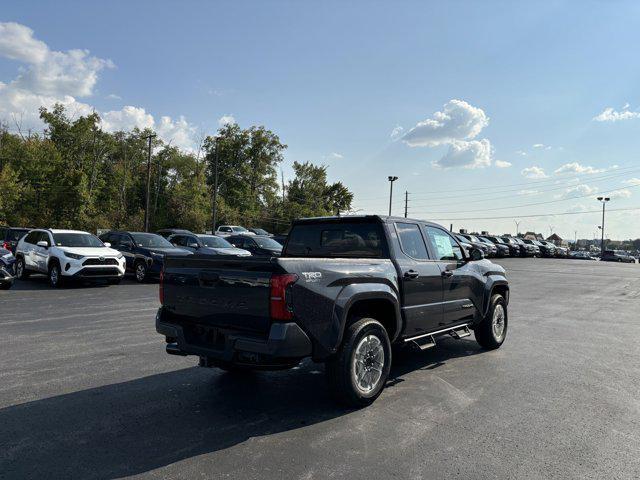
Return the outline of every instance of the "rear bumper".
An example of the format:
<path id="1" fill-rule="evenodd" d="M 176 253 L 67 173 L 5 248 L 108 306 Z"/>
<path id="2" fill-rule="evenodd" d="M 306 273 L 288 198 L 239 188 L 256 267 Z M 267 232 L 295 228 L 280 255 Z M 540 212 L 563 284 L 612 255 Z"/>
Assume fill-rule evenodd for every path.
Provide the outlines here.
<path id="1" fill-rule="evenodd" d="M 156 315 L 156 331 L 167 338 L 167 353 L 178 355 L 195 355 L 206 358 L 207 362 L 215 365 L 216 361 L 241 365 L 247 365 L 266 368 L 280 368 L 297 364 L 301 359 L 312 355 L 312 345 L 310 339 L 296 323 L 272 323 L 268 338 L 260 338 L 237 332 L 205 326 L 189 326 L 163 321 L 162 307 Z M 199 329 L 202 333 L 196 339 L 193 334 L 193 328 Z"/>

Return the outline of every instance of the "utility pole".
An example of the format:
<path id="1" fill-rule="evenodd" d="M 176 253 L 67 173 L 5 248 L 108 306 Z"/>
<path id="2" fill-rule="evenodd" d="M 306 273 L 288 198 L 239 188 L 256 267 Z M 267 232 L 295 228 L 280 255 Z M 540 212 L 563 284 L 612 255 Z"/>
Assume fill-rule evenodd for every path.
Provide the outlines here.
<path id="1" fill-rule="evenodd" d="M 405 206 L 404 217 L 407 218 L 408 214 L 408 191 L 405 191 Z"/>
<path id="2" fill-rule="evenodd" d="M 215 233 L 217 220 L 217 205 L 218 183 L 218 147 L 219 137 L 216 137 L 215 141 L 216 140 L 214 152 L 214 181 L 213 204 L 212 232 Z"/>
<path id="3" fill-rule="evenodd" d="M 148 156 L 147 169 L 146 192 L 145 212 L 144 221 L 144 226 L 145 232 L 149 232 L 149 215 L 150 193 L 151 169 L 151 160 L 152 142 L 152 138 L 156 137 L 156 134 L 151 134 L 142 138 L 148 139 Z"/>
<path id="4" fill-rule="evenodd" d="M 389 216 L 391 216 L 392 208 L 392 203 L 393 187 L 393 183 L 399 178 L 396 176 L 388 176 L 388 180 L 390 183 L 390 188 L 389 207 Z"/>
<path id="5" fill-rule="evenodd" d="M 601 258 L 602 256 L 604 251 L 604 247 L 605 225 L 605 210 L 606 202 L 610 201 L 610 197 L 597 197 L 597 200 L 601 202 L 603 206 L 602 216 L 601 233 Z"/>

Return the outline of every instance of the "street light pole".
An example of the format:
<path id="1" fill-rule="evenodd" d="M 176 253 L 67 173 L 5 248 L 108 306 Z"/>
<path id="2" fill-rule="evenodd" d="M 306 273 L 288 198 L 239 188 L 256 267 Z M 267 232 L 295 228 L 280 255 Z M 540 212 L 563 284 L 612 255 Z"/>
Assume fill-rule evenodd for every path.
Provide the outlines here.
<path id="1" fill-rule="evenodd" d="M 610 197 L 597 197 L 597 200 L 601 202 L 603 206 L 602 216 L 601 233 L 601 259 L 604 251 L 604 247 L 605 225 L 605 210 L 606 202 L 610 201 Z"/>
<path id="2" fill-rule="evenodd" d="M 156 134 L 151 134 L 142 138 L 148 139 L 148 156 L 147 169 L 146 192 L 145 212 L 144 219 L 144 228 L 145 232 L 149 232 L 149 215 L 150 193 L 151 169 L 151 158 L 152 142 L 152 138 L 156 137 Z"/>
<path id="3" fill-rule="evenodd" d="M 518 221 L 514 220 L 514 222 L 516 225 L 516 236 L 518 236 L 519 232 L 519 225 L 521 222 L 522 221 Z"/>
<path id="4" fill-rule="evenodd" d="M 393 187 L 393 183 L 399 178 L 396 176 L 388 176 L 388 180 L 390 183 L 390 189 L 389 208 L 389 216 L 391 216 L 392 208 L 392 203 Z"/>

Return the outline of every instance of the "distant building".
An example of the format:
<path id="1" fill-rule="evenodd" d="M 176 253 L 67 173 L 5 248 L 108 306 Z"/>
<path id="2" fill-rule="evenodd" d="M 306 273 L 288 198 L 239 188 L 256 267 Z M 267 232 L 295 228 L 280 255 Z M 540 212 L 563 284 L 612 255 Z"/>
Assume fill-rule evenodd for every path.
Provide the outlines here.
<path id="1" fill-rule="evenodd" d="M 523 237 L 524 239 L 533 240 L 544 240 L 544 237 L 540 234 L 538 234 L 534 232 L 529 231 L 525 233 Z"/>
<path id="2" fill-rule="evenodd" d="M 562 246 L 566 244 L 566 242 L 558 235 L 554 233 L 553 234 L 549 236 L 546 240 L 553 243 L 554 245 L 558 246 Z"/>

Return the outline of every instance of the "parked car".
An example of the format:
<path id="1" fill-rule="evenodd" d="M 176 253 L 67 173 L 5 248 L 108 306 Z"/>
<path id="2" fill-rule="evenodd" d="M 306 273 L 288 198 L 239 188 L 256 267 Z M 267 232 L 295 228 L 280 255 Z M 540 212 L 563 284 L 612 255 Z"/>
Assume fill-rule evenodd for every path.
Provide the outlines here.
<path id="1" fill-rule="evenodd" d="M 535 245 L 539 247 L 539 250 L 542 257 L 550 258 L 555 257 L 556 248 L 555 245 L 549 242 L 537 240 L 528 240 Z M 526 238 L 524 241 L 527 242 Z"/>
<path id="2" fill-rule="evenodd" d="M 601 256 L 601 261 L 617 262 L 626 263 L 636 263 L 636 258 L 624 251 L 620 250 L 605 250 Z"/>
<path id="3" fill-rule="evenodd" d="M 529 249 L 529 245 L 528 245 L 516 238 L 508 236 L 503 236 L 505 237 L 500 237 L 505 243 L 509 245 L 512 256 L 518 256 L 522 257 L 533 256 L 533 248 Z"/>
<path id="4" fill-rule="evenodd" d="M 548 249 L 549 248 L 545 247 L 536 240 L 526 239 L 521 239 L 524 243 L 532 246 L 534 250 L 534 256 L 538 257 L 545 256 L 550 256 L 548 253 Z M 545 255 L 544 251 L 545 252 L 546 250 L 547 254 Z"/>
<path id="5" fill-rule="evenodd" d="M 510 244 L 506 242 L 501 238 L 496 236 L 485 236 L 485 238 L 493 242 L 497 246 L 499 250 L 498 252 L 498 256 L 519 256 L 520 250 L 518 246 Z"/>
<path id="6" fill-rule="evenodd" d="M 230 243 L 224 238 L 213 235 L 180 234 L 169 237 L 168 241 L 176 247 L 200 254 L 219 255 L 251 256 L 249 251 L 236 247 Z"/>
<path id="7" fill-rule="evenodd" d="M 162 229 L 157 231 L 156 233 L 166 239 L 167 238 L 173 235 L 180 234 L 190 234 L 194 233 L 188 230 L 172 228 L 166 228 L 168 229 Z"/>
<path id="8" fill-rule="evenodd" d="M 225 237 L 233 235 L 256 235 L 255 233 L 241 226 L 227 225 L 220 225 L 214 233 L 218 236 Z"/>
<path id="9" fill-rule="evenodd" d="M 291 368 L 307 357 L 325 364 L 331 390 L 342 401 L 355 407 L 372 404 L 384 388 L 391 366 L 391 345 L 411 345 L 422 350 L 435 346 L 441 335 L 458 339 L 470 336 L 473 329 L 477 342 L 486 349 L 499 348 L 506 338 L 508 323 L 509 286 L 502 267 L 484 259 L 482 251 L 474 249 L 469 257 L 454 237 L 444 228 L 433 223 L 403 218 L 373 216 L 307 218 L 294 222 L 282 258 L 220 259 L 195 255 L 182 259 L 167 258 L 160 294 L 162 306 L 156 316 L 156 330 L 165 337 L 167 353 L 177 355 L 197 355 L 202 367 L 218 367 L 226 370 Z"/>
<path id="10" fill-rule="evenodd" d="M 578 260 L 597 260 L 597 258 L 593 257 L 589 252 L 585 251 L 574 251 L 570 252 L 569 257 L 570 258 Z"/>
<path id="11" fill-rule="evenodd" d="M 119 231 L 110 231 L 100 236 L 101 241 L 110 243 L 112 248 L 120 252 L 126 260 L 126 271 L 133 273 L 137 282 L 141 283 L 151 278 L 158 278 L 162 269 L 164 258 L 167 254 L 182 256 L 192 254 L 173 246 L 170 242 L 158 234 L 141 232 Z"/>
<path id="12" fill-rule="evenodd" d="M 14 270 L 15 258 L 11 251 L 7 250 L 9 249 L 0 248 L 0 289 L 6 290 L 11 288 L 14 282 L 15 276 L 14 278 L 15 273 Z"/>
<path id="13" fill-rule="evenodd" d="M 58 287 L 68 280 L 72 279 L 91 280 L 103 279 L 111 283 L 119 283 L 125 274 L 126 263 L 123 255 L 108 244 L 104 244 L 99 238 L 87 232 L 71 230 L 46 229 L 34 229 L 20 240 L 16 248 L 16 276 L 22 280 L 27 279 L 31 273 L 42 273 L 47 275 L 51 287 Z"/>
<path id="14" fill-rule="evenodd" d="M 236 247 L 250 252 L 252 256 L 278 256 L 281 254 L 283 246 L 271 238 L 269 237 L 254 235 L 255 236 L 239 235 L 235 235 L 226 237 L 226 240 Z"/>
<path id="15" fill-rule="evenodd" d="M 268 236 L 273 237 L 273 234 L 272 234 L 265 230 L 260 228 L 249 228 L 248 230 L 256 235 Z"/>
<path id="16" fill-rule="evenodd" d="M 488 245 L 482 242 L 477 239 L 471 239 L 472 235 L 462 234 L 455 234 L 456 238 L 460 241 L 472 245 L 472 247 L 481 250 L 486 257 L 489 257 L 490 253 Z"/>
<path id="17" fill-rule="evenodd" d="M 288 235 L 284 235 L 276 234 L 277 235 L 273 235 L 271 238 L 277 242 L 281 245 L 284 246 L 285 243 L 288 237 Z"/>
<path id="18" fill-rule="evenodd" d="M 0 227 L 0 247 L 15 253 L 15 249 L 19 240 L 29 232 L 33 228 L 19 227 Z"/>
<path id="19" fill-rule="evenodd" d="M 568 257 L 569 253 L 569 249 L 567 247 L 561 246 L 557 246 L 556 244 L 556 249 L 555 253 L 556 257 L 563 258 L 564 258 Z"/>
<path id="20" fill-rule="evenodd" d="M 504 257 L 509 256 L 510 252 L 509 247 L 501 242 L 494 242 L 487 237 L 483 236 L 476 236 L 480 241 L 490 246 L 490 252 L 494 251 L 491 247 L 495 248 L 494 256 L 500 257 Z"/>

